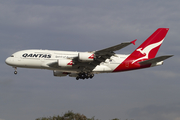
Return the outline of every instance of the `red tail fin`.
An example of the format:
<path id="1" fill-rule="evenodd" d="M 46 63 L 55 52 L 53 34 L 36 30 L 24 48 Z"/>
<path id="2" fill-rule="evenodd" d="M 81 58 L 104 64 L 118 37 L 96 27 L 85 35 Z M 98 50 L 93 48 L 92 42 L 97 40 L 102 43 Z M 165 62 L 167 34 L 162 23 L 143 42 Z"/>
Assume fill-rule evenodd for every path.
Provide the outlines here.
<path id="1" fill-rule="evenodd" d="M 129 56 L 132 60 L 132 58 L 134 59 L 132 63 L 136 63 L 134 62 L 145 60 L 150 59 L 155 57 L 164 39 L 169 29 L 170 28 L 160 28 L 158 29 L 145 41 Z"/>
<path id="2" fill-rule="evenodd" d="M 151 67 L 149 66 L 145 66 L 141 67 L 140 64 L 133 64 L 135 63 L 150 59 L 154 58 L 156 55 L 166 35 L 169 29 L 170 28 L 160 28 L 158 29 L 145 41 L 131 54 L 114 70 L 114 72 L 121 71 L 131 70 L 136 69 L 148 67 Z"/>

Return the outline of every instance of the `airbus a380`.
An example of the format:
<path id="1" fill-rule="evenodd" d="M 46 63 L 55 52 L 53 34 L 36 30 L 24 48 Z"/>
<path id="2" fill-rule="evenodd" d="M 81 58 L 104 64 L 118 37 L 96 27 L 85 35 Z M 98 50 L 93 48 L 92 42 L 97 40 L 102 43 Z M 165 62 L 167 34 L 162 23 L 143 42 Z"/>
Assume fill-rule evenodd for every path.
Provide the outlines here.
<path id="1" fill-rule="evenodd" d="M 164 60 L 174 55 L 166 55 L 158 57 L 155 57 L 169 29 L 170 28 L 159 28 L 136 49 L 130 54 L 129 55 L 115 54 L 114 50 L 115 51 L 119 50 L 131 44 L 135 44 L 136 40 L 129 42 L 122 43 L 111 47 L 99 50 L 88 52 L 77 52 L 65 51 L 43 50 L 38 50 L 34 49 L 30 50 L 25 50 L 19 51 L 13 54 L 5 60 L 6 64 L 7 64 L 15 68 L 14 74 L 17 74 L 17 67 L 27 68 L 31 68 L 44 69 L 53 70 L 53 72 L 54 76 L 58 76 L 60 77 L 65 76 L 76 77 L 77 81 L 79 79 L 84 79 L 93 78 L 94 74 L 103 73 L 119 72 L 139 69 L 162 65 Z"/>

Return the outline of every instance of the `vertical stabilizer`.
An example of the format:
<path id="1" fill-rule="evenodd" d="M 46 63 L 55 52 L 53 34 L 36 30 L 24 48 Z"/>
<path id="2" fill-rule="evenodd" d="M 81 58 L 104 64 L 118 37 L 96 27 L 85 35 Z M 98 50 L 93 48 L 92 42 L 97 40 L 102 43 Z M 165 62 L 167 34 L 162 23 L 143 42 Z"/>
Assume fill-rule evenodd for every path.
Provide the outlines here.
<path id="1" fill-rule="evenodd" d="M 164 39 L 169 29 L 170 28 L 160 28 L 158 29 L 148 38 L 129 56 L 132 60 L 132 58 L 134 59 L 132 63 L 133 63 L 144 60 L 151 59 L 155 57 Z"/>
<path id="2" fill-rule="evenodd" d="M 170 28 L 160 28 L 158 29 L 148 38 L 133 52 L 114 70 L 114 72 L 130 70 L 142 68 L 139 63 L 140 62 L 150 59 L 154 58 L 156 55 L 166 35 L 169 29 Z M 144 67 L 150 67 L 150 63 L 148 66 L 142 66 Z"/>

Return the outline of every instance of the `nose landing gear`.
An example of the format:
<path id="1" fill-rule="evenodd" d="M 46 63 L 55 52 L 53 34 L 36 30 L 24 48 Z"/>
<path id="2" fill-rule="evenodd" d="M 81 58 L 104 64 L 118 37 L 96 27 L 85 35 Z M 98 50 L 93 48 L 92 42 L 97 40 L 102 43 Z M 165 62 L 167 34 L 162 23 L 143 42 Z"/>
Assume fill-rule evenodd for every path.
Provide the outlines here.
<path id="1" fill-rule="evenodd" d="M 15 71 L 14 72 L 15 76 L 17 73 L 17 67 L 14 67 Z"/>

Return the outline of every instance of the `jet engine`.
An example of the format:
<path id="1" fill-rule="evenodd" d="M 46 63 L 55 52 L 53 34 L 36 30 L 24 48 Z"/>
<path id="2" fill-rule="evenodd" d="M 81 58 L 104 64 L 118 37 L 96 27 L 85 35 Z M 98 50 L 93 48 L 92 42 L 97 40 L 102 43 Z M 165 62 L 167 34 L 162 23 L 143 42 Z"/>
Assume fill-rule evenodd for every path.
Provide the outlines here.
<path id="1" fill-rule="evenodd" d="M 89 62 L 94 60 L 95 55 L 91 53 L 86 52 L 82 52 L 78 54 L 79 61 L 84 62 Z"/>
<path id="2" fill-rule="evenodd" d="M 72 60 L 66 59 L 59 59 L 58 62 L 58 66 L 63 67 L 72 67 L 73 63 Z"/>
<path id="3" fill-rule="evenodd" d="M 54 70 L 53 73 L 54 76 L 63 77 L 63 76 L 67 76 L 69 73 L 58 71 Z"/>

